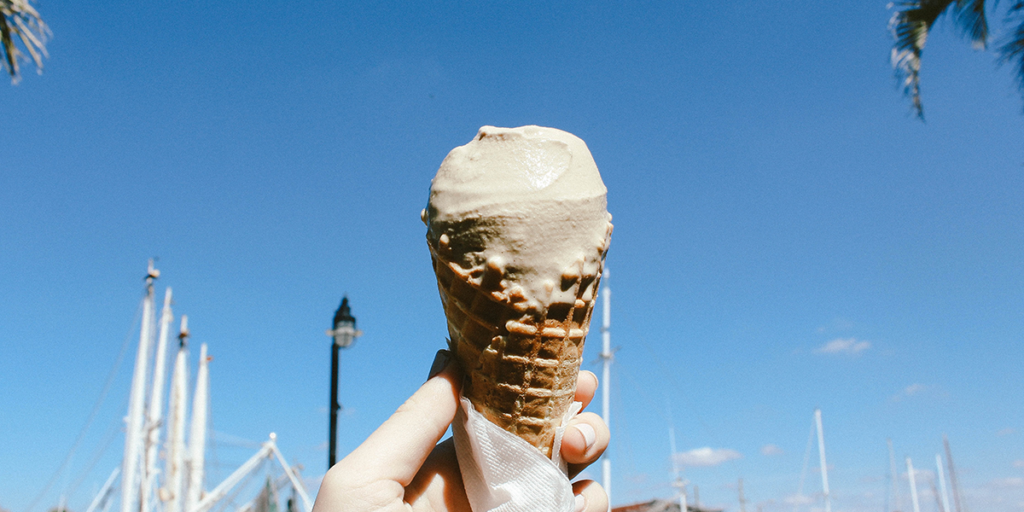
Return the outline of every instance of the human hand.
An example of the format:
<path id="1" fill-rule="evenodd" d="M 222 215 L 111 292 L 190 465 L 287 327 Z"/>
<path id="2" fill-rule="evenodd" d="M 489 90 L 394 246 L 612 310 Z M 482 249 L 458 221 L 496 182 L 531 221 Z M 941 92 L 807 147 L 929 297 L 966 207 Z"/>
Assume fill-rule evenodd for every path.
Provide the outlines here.
<path id="1" fill-rule="evenodd" d="M 357 448 L 328 471 L 320 487 L 312 512 L 388 512 L 392 511 L 453 512 L 471 512 L 462 482 L 452 438 L 437 444 L 452 421 L 459 406 L 459 392 L 462 376 L 449 352 L 442 350 L 437 353 L 427 382 Z M 609 430 L 597 414 L 585 412 L 573 418 L 565 432 L 561 448 L 562 457 L 569 463 L 569 477 L 573 477 L 600 457 L 609 443 Z M 608 510 L 607 496 L 599 484 L 589 479 L 572 484 L 578 512 L 604 512 Z M 593 398 L 599 381 L 591 371 L 580 371 L 575 398 L 586 407 Z"/>

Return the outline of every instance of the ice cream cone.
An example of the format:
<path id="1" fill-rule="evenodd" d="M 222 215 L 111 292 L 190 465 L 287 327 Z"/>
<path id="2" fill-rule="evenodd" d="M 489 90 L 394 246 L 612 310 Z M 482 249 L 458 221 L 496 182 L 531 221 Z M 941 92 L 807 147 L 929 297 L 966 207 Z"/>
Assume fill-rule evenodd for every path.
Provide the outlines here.
<path id="1" fill-rule="evenodd" d="M 504 128 L 484 126 L 471 143 L 451 150 L 432 181 L 430 199 L 422 217 L 428 229 L 427 239 L 448 326 L 450 347 L 466 374 L 463 394 L 487 420 L 522 438 L 550 457 L 555 433 L 573 402 L 582 353 L 612 227 L 606 207 L 606 189 L 586 144 L 576 136 L 560 130 L 535 126 Z"/>
<path id="2" fill-rule="evenodd" d="M 528 442 L 550 457 L 555 432 L 573 401 L 584 346 L 601 273 L 584 275 L 576 269 L 569 269 L 562 277 L 560 285 L 563 291 L 571 291 L 576 298 L 572 303 L 554 303 L 540 311 L 528 306 L 515 287 L 502 289 L 503 268 L 489 261 L 480 279 L 474 279 L 471 273 L 445 257 L 444 237 L 437 248 L 431 245 L 432 261 L 448 325 L 450 350 L 454 353 L 466 374 L 463 393 L 487 419 Z"/>

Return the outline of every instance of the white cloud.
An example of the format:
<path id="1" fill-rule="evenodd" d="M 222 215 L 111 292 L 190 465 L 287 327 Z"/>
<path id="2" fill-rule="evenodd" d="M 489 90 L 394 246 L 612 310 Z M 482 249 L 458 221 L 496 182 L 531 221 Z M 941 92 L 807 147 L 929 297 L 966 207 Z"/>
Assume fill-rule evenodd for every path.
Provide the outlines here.
<path id="1" fill-rule="evenodd" d="M 925 385 L 918 383 L 913 383 L 905 388 L 891 398 L 894 401 L 900 401 L 904 399 L 917 395 L 923 392 L 928 389 Z"/>
<path id="2" fill-rule="evenodd" d="M 813 503 L 815 501 L 812 497 L 798 494 L 787 496 L 784 500 L 785 503 L 792 505 L 805 505 Z"/>
<path id="3" fill-rule="evenodd" d="M 935 472 L 927 469 L 914 468 L 915 482 L 920 486 L 929 480 L 934 480 L 936 477 Z M 901 478 L 906 481 L 909 481 L 908 472 L 904 471 L 901 475 Z M 924 489 L 919 489 L 919 493 L 923 493 Z"/>
<path id="4" fill-rule="evenodd" d="M 838 338 L 832 340 L 817 348 L 813 352 L 817 354 L 857 354 L 872 347 L 870 341 L 859 341 L 854 338 Z"/>
<path id="5" fill-rule="evenodd" d="M 1024 477 L 1008 477 L 994 480 L 989 484 L 993 487 L 1002 489 L 1017 488 L 1024 488 Z"/>
<path id="6" fill-rule="evenodd" d="M 1017 432 L 1014 428 L 1011 428 L 1007 427 L 1009 428 L 1004 428 L 996 432 L 996 435 L 1000 437 L 1011 435 Z"/>
<path id="7" fill-rule="evenodd" d="M 676 462 L 684 466 L 697 467 L 703 467 L 716 466 L 728 461 L 738 459 L 743 456 L 739 453 L 730 449 L 715 449 L 708 447 L 694 449 L 683 453 L 676 453 L 674 457 Z"/>
<path id="8" fill-rule="evenodd" d="M 772 444 L 765 444 L 760 450 L 762 455 L 769 456 L 773 456 L 780 455 L 784 454 L 784 450 L 776 445 Z"/>
<path id="9" fill-rule="evenodd" d="M 1013 466 L 1017 468 L 1024 468 L 1024 459 L 1018 459 L 1013 462 Z"/>

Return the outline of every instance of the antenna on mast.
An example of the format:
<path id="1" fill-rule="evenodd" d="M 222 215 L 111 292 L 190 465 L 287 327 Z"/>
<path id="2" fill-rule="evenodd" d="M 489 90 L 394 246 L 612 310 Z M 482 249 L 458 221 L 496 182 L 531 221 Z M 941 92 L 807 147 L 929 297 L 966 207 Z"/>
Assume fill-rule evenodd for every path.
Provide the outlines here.
<path id="1" fill-rule="evenodd" d="M 187 346 L 187 340 L 190 336 L 190 332 L 188 328 L 188 319 L 187 315 L 182 315 L 181 320 L 180 327 L 180 331 L 178 336 L 179 342 L 179 348 L 183 348 Z"/>
<path id="2" fill-rule="evenodd" d="M 603 362 L 602 376 L 603 390 L 602 395 L 603 419 L 606 425 L 611 429 L 610 414 L 610 367 L 613 357 L 613 353 L 610 348 L 610 304 L 611 292 L 608 285 L 609 270 L 605 267 L 602 277 L 604 282 L 603 299 L 603 315 L 601 331 L 602 335 L 602 351 L 599 355 Z M 611 507 L 611 464 L 608 452 L 602 455 L 602 482 L 605 492 L 608 497 L 609 511 Z M 685 512 L 685 509 L 680 511 Z"/>
<path id="3" fill-rule="evenodd" d="M 148 263 L 147 274 L 145 280 L 146 280 L 147 286 L 151 286 L 154 280 L 160 277 L 160 271 L 154 268 L 154 264 L 155 258 L 149 258 Z"/>

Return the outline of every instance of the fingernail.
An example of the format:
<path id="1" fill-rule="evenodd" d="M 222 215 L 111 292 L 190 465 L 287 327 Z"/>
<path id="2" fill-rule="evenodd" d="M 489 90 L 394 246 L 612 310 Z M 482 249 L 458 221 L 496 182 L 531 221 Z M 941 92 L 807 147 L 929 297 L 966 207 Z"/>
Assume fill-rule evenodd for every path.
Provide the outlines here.
<path id="1" fill-rule="evenodd" d="M 596 440 L 596 433 L 593 427 L 588 424 L 584 423 L 580 423 L 574 426 L 583 436 L 585 440 L 586 447 L 587 449 L 591 448 L 594 444 Z"/>
<path id="2" fill-rule="evenodd" d="M 447 350 L 442 349 L 437 352 L 434 359 L 428 376 L 428 380 L 432 378 L 442 371 L 447 365 L 451 357 L 451 353 Z"/>
<path id="3" fill-rule="evenodd" d="M 575 503 L 575 512 L 582 512 L 586 507 L 586 501 L 585 497 L 581 494 L 574 495 Z"/>

